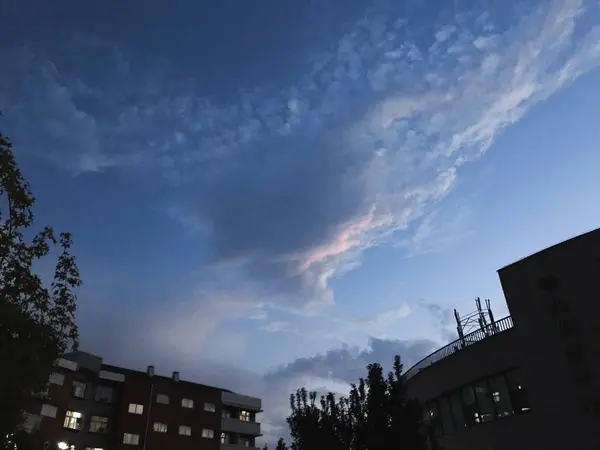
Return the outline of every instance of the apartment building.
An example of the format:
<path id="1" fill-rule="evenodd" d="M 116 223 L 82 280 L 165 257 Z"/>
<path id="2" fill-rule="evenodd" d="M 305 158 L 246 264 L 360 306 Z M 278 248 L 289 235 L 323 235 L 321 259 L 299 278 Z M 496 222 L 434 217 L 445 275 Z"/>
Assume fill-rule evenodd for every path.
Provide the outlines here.
<path id="1" fill-rule="evenodd" d="M 181 380 L 179 372 L 172 372 L 170 377 L 157 375 L 152 365 L 144 372 L 103 364 L 102 358 L 85 352 L 75 352 L 64 356 L 58 363 L 55 372 L 51 374 L 45 400 L 31 409 L 25 426 L 30 429 L 39 428 L 49 449 L 76 450 L 162 450 L 166 449 L 223 450 L 255 448 L 255 439 L 262 434 L 256 416 L 261 410 L 261 400 L 216 387 Z"/>

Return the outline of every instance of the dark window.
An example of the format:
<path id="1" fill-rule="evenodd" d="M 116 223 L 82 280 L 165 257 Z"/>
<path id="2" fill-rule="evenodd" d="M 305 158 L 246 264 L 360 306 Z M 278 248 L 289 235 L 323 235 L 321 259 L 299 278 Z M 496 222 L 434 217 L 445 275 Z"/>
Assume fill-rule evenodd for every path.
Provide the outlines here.
<path id="1" fill-rule="evenodd" d="M 515 369 L 506 373 L 507 381 L 511 396 L 511 402 L 513 406 L 513 410 L 517 413 L 527 412 L 531 409 L 526 388 L 523 383 L 521 373 L 519 369 Z"/>
<path id="2" fill-rule="evenodd" d="M 494 402 L 488 385 L 486 381 L 481 381 L 475 384 L 474 388 L 479 409 L 480 418 L 482 422 L 488 422 L 494 420 L 495 413 Z"/>
<path id="3" fill-rule="evenodd" d="M 463 404 L 461 400 L 460 391 L 454 391 L 450 396 L 450 404 L 454 421 L 455 426 L 458 431 L 466 426 L 463 409 Z"/>
<path id="4" fill-rule="evenodd" d="M 573 371 L 573 378 L 575 383 L 578 384 L 586 385 L 590 384 L 593 380 L 593 375 L 590 369 L 584 368 L 578 368 Z"/>
<path id="5" fill-rule="evenodd" d="M 432 401 L 429 406 L 430 407 L 431 421 L 435 434 L 439 436 L 439 435 L 443 434 L 442 424 L 440 411 L 438 405 L 436 401 Z"/>
<path id="6" fill-rule="evenodd" d="M 86 384 L 83 382 L 77 381 L 73 381 L 72 386 L 72 395 L 75 397 L 81 398 L 85 398 Z"/>
<path id="7" fill-rule="evenodd" d="M 547 275 L 539 279 L 539 287 L 543 290 L 549 291 L 557 288 L 559 284 L 559 281 L 557 277 L 553 275 Z"/>
<path id="8" fill-rule="evenodd" d="M 461 393 L 464 406 L 464 415 L 467 426 L 471 426 L 477 423 L 480 423 L 480 420 L 478 408 L 474 391 L 472 386 L 468 385 L 469 386 L 465 386 L 461 389 Z"/>
<path id="9" fill-rule="evenodd" d="M 584 351 L 582 345 L 578 343 L 572 343 L 567 346 L 565 352 L 566 358 L 569 364 L 576 364 L 582 362 L 584 358 Z"/>
<path id="10" fill-rule="evenodd" d="M 97 416 L 91 416 L 90 426 L 89 431 L 95 433 L 106 433 L 107 431 L 107 427 L 108 419 L 107 417 Z"/>
<path id="11" fill-rule="evenodd" d="M 510 391 L 507 385 L 506 378 L 502 374 L 491 378 L 489 382 L 490 383 L 492 398 L 494 402 L 497 416 L 499 418 L 508 416 L 513 414 L 513 409 L 511 403 Z"/>
<path id="12" fill-rule="evenodd" d="M 580 335 L 580 328 L 578 323 L 574 320 L 561 320 L 557 321 L 556 326 L 560 333 L 565 337 L 574 337 Z"/>
<path id="13" fill-rule="evenodd" d="M 448 434 L 454 432 L 454 428 L 451 410 L 449 400 L 446 396 L 439 399 L 439 405 L 442 423 L 444 433 Z"/>
<path id="14" fill-rule="evenodd" d="M 553 298 L 551 306 L 551 312 L 552 316 L 556 319 L 562 319 L 570 313 L 569 303 L 566 299 L 562 298 Z"/>
<path id="15" fill-rule="evenodd" d="M 113 402 L 113 395 L 114 391 L 112 387 L 106 386 L 97 386 L 95 390 L 95 397 L 94 397 L 96 402 L 109 403 Z"/>

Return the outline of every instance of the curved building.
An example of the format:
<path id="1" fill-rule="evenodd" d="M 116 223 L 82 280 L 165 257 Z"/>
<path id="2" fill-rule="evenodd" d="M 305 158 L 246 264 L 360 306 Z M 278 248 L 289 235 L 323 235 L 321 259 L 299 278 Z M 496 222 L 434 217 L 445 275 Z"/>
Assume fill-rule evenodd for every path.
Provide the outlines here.
<path id="1" fill-rule="evenodd" d="M 541 450 L 600 449 L 600 228 L 546 249 L 499 270 L 499 276 L 511 316 L 488 323 L 428 356 L 407 371 L 405 375 L 407 392 L 425 405 L 424 415 L 444 450 Z"/>

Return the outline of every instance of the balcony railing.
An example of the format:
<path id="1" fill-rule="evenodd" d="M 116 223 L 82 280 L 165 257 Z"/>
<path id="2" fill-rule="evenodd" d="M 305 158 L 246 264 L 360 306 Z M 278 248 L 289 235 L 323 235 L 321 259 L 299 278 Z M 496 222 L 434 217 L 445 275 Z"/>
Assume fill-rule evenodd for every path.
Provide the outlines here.
<path id="1" fill-rule="evenodd" d="M 406 381 L 423 369 L 430 366 L 451 355 L 473 344 L 481 341 L 491 336 L 508 330 L 512 328 L 513 324 L 511 316 L 506 317 L 494 322 L 494 324 L 490 324 L 483 328 L 474 331 L 464 336 L 464 339 L 458 339 L 437 350 L 420 361 L 407 370 L 404 375 Z"/>

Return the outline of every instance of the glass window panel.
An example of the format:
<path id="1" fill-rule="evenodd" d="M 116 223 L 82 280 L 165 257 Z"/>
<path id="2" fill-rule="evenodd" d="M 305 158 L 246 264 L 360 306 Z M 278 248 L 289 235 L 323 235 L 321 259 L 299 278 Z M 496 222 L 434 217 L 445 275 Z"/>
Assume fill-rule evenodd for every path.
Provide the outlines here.
<path id="1" fill-rule="evenodd" d="M 449 400 L 446 396 L 439 399 L 439 405 L 441 416 L 443 430 L 445 434 L 452 433 L 454 432 L 454 428 L 451 410 Z"/>
<path id="2" fill-rule="evenodd" d="M 482 422 L 487 422 L 491 421 L 495 419 L 495 411 L 493 398 L 488 385 L 486 381 L 480 381 L 475 384 L 474 388 L 479 408 L 480 418 Z"/>
<path id="3" fill-rule="evenodd" d="M 454 391 L 450 396 L 450 404 L 454 421 L 455 426 L 457 431 L 466 426 L 465 418 L 464 416 L 463 405 L 459 391 Z"/>
<path id="4" fill-rule="evenodd" d="M 440 412 L 437 402 L 434 401 L 430 403 L 431 417 L 432 424 L 435 434 L 439 435 L 443 434 L 442 424 Z"/>
<path id="5" fill-rule="evenodd" d="M 491 388 L 492 396 L 495 406 L 497 417 L 504 417 L 512 415 L 513 411 L 509 389 L 505 378 L 502 374 L 491 378 L 489 382 Z"/>
<path id="6" fill-rule="evenodd" d="M 475 394 L 471 385 L 467 385 L 469 386 L 464 386 L 461 390 L 462 397 L 464 408 L 464 412 L 465 422 L 467 426 L 471 426 L 481 421 L 479 416 L 479 412 L 476 399 Z"/>
<path id="7" fill-rule="evenodd" d="M 515 369 L 506 373 L 506 378 L 510 392 L 513 409 L 516 413 L 528 412 L 531 408 L 526 388 L 523 383 L 522 375 L 520 369 Z"/>

